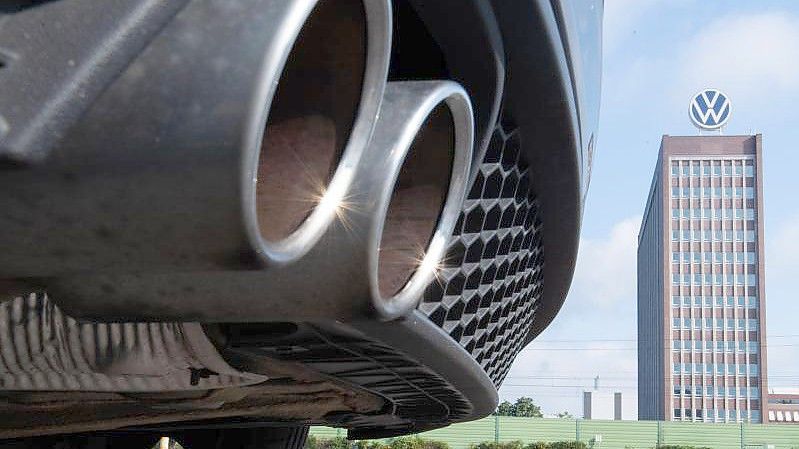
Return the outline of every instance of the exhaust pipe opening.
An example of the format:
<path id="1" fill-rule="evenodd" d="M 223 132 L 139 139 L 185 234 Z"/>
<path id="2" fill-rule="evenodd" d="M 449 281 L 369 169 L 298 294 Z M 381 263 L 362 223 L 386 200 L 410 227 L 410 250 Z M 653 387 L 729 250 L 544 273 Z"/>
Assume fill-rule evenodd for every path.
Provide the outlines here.
<path id="1" fill-rule="evenodd" d="M 379 249 L 378 270 L 378 283 L 381 296 L 388 297 L 395 295 L 406 285 L 412 276 L 425 261 L 425 255 L 437 226 L 447 197 L 454 156 L 455 132 L 452 114 L 446 105 L 440 103 L 430 114 L 417 135 L 408 151 L 392 192 Z"/>
<path id="2" fill-rule="evenodd" d="M 261 143 L 256 170 L 255 208 L 259 238 L 269 259 L 286 262 L 300 256 L 311 247 L 335 214 L 337 205 L 350 180 L 337 167 L 352 165 L 347 158 L 356 158 L 368 141 L 385 84 L 390 46 L 390 11 L 385 0 L 320 0 L 303 24 L 288 56 L 271 103 Z"/>

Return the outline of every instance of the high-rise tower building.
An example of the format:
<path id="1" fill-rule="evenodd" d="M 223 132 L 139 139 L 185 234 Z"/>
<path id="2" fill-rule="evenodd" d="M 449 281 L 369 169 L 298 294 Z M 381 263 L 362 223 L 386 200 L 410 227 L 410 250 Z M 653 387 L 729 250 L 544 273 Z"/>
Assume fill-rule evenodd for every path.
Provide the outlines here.
<path id="1" fill-rule="evenodd" d="M 638 383 L 639 419 L 717 422 L 762 422 L 767 406 L 765 319 L 763 252 L 762 159 L 762 136 L 723 136 L 663 137 L 656 167 L 639 236 L 638 251 Z"/>

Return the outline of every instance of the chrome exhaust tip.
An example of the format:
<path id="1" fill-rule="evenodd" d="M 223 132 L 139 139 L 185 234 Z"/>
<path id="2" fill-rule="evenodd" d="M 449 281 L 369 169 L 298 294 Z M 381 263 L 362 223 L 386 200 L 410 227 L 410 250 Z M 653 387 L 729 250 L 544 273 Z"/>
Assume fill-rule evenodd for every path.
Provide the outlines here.
<path id="1" fill-rule="evenodd" d="M 424 290 L 439 270 L 464 198 L 472 152 L 474 131 L 472 107 L 468 96 L 460 86 L 452 82 L 397 82 L 388 84 L 372 144 L 370 157 L 385 159 L 387 178 L 375 202 L 376 216 L 369 244 L 372 305 L 382 319 L 393 319 L 408 313 L 416 306 Z"/>
<path id="2" fill-rule="evenodd" d="M 0 208 L 14 212 L 0 218 L 0 279 L 48 279 L 95 274 L 153 274 L 259 270 L 294 263 L 312 248 L 335 217 L 330 205 L 350 187 L 355 169 L 371 137 L 388 75 L 392 34 L 390 0 L 249 0 L 238 2 L 189 2 L 120 73 L 62 138 L 52 156 L 0 174 Z"/>
<path id="3" fill-rule="evenodd" d="M 247 232 L 252 245 L 268 264 L 284 264 L 294 261 L 308 252 L 335 217 L 335 204 L 341 201 L 353 180 L 353 170 L 371 137 L 386 82 L 391 49 L 391 6 L 387 0 L 321 0 L 317 1 L 295 1 L 291 10 L 284 15 L 286 32 L 279 35 L 296 37 L 293 42 L 279 42 L 284 51 L 278 52 L 264 64 L 264 83 L 259 90 L 255 106 L 266 105 L 257 116 L 258 127 L 250 130 L 256 149 L 245 162 L 244 211 L 247 222 Z"/>
<path id="4" fill-rule="evenodd" d="M 416 81 L 387 83 L 372 140 L 352 169 L 352 184 L 340 195 L 326 196 L 322 203 L 336 218 L 333 226 L 325 226 L 323 235 L 310 251 L 294 263 L 264 269 L 152 274 L 92 275 L 58 279 L 48 286 L 64 309 L 80 318 L 112 317 L 128 319 L 188 319 L 204 322 L 314 322 L 334 319 L 342 322 L 365 319 L 393 320 L 405 316 L 413 311 L 444 261 L 446 248 L 458 218 L 465 195 L 472 152 L 474 127 L 471 104 L 465 91 L 458 84 L 448 81 Z M 189 291 L 192 299 L 175 308 L 175 299 L 184 297 Z"/>

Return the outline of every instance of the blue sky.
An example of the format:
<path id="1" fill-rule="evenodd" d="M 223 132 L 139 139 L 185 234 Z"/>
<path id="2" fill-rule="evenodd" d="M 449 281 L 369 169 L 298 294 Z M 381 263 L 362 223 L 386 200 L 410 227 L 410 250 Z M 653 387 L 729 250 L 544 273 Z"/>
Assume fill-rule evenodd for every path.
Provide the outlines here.
<path id="1" fill-rule="evenodd" d="M 697 135 L 687 115 L 689 97 L 704 87 L 717 87 L 729 95 L 734 107 L 725 135 L 763 133 L 764 148 L 764 172 L 768 357 L 770 387 L 799 387 L 799 301 L 791 285 L 799 276 L 799 202 L 794 198 L 799 187 L 799 21 L 799 2 L 757 0 L 605 0 L 603 97 L 597 150 L 585 212 L 576 276 L 564 308 L 550 327 L 519 355 L 500 392 L 501 398 L 511 400 L 524 395 L 534 397 L 547 414 L 567 410 L 577 417 L 581 412 L 578 395 L 598 374 L 602 386 L 624 392 L 624 419 L 636 419 L 636 254 L 637 236 L 662 134 Z"/>

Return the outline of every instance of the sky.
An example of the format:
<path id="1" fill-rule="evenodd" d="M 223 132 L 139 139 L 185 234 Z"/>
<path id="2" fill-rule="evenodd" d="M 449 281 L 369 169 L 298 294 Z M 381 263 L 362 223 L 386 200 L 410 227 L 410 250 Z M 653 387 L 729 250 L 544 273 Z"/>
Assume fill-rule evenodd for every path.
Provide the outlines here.
<path id="1" fill-rule="evenodd" d="M 601 387 L 623 392 L 623 419 L 637 419 L 636 276 L 637 237 L 662 135 L 698 135 L 688 116 L 688 103 L 692 95 L 706 87 L 716 87 L 728 95 L 734 107 L 725 135 L 763 133 L 764 175 L 766 310 L 769 388 L 799 387 L 799 303 L 791 286 L 799 274 L 799 203 L 794 196 L 799 186 L 799 111 L 799 2 L 760 0 L 605 0 L 602 97 L 599 130 L 591 184 L 586 204 L 575 278 L 563 308 L 548 329 L 519 354 L 500 391 L 501 401 L 531 395 L 547 414 L 565 411 L 581 416 L 580 391 L 593 385 L 593 378 L 599 375 Z"/>

